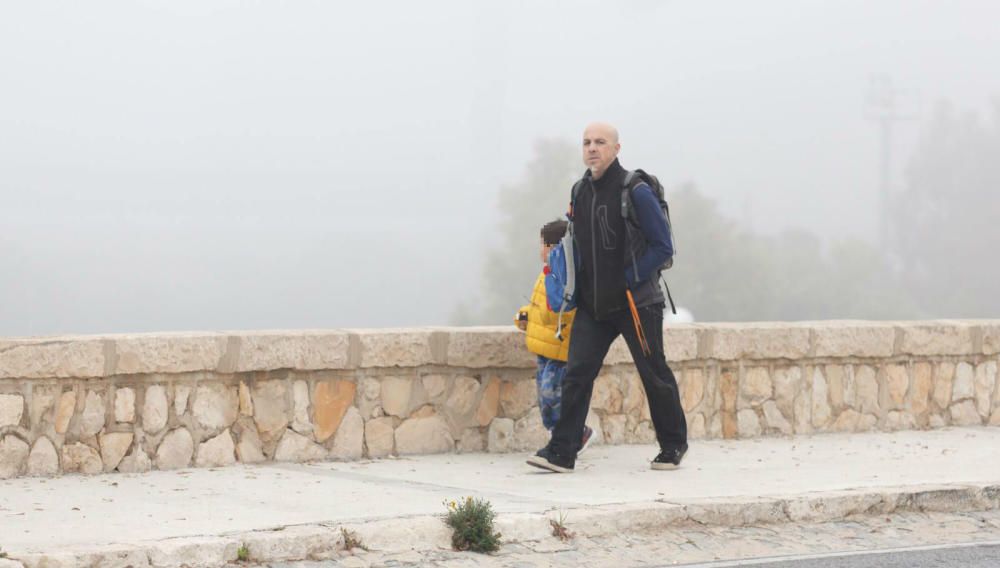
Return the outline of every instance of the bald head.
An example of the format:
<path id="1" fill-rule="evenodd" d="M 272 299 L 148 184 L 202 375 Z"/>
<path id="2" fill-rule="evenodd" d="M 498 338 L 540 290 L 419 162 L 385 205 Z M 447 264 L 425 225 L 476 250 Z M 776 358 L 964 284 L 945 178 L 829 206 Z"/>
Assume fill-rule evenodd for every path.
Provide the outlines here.
<path id="1" fill-rule="evenodd" d="M 583 137 L 583 156 L 584 164 L 590 169 L 593 179 L 600 179 L 617 157 L 620 149 L 619 134 L 615 127 L 607 123 L 596 122 L 588 125 L 585 129 Z"/>

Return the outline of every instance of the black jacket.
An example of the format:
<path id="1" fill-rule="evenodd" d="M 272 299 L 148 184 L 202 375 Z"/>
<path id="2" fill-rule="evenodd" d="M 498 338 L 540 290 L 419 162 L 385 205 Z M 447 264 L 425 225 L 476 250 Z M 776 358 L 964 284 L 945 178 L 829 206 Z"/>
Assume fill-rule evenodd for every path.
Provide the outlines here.
<path id="1" fill-rule="evenodd" d="M 633 253 L 641 256 L 646 245 L 642 232 L 638 227 L 627 227 L 621 211 L 621 201 L 626 171 L 616 159 L 600 179 L 595 181 L 588 170 L 579 184 L 571 210 L 576 244 L 580 260 L 577 277 L 577 303 L 599 320 L 608 319 L 621 310 L 628 309 L 626 293 L 627 286 L 625 271 L 630 266 Z M 659 285 L 657 272 L 648 279 L 633 286 L 632 291 L 637 308 L 665 302 Z"/>

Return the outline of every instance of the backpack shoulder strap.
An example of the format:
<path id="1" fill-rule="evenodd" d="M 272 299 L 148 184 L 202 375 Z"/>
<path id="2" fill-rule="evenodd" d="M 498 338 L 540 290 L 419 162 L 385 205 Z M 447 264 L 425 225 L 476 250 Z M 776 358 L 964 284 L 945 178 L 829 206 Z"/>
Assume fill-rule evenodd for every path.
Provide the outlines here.
<path id="1" fill-rule="evenodd" d="M 641 170 L 631 170 L 626 173 L 623 184 L 621 196 L 621 213 L 623 218 L 628 219 L 631 211 L 631 192 L 639 185 L 644 182 L 643 176 L 644 172 Z"/>

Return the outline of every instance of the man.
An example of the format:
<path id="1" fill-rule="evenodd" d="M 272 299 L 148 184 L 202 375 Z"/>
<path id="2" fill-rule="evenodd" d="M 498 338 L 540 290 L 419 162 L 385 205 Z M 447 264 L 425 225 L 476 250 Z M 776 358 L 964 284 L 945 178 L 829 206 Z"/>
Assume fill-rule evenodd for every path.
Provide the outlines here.
<path id="1" fill-rule="evenodd" d="M 665 300 L 658 281 L 660 269 L 673 254 L 667 220 L 652 189 L 643 182 L 629 191 L 636 224 L 622 215 L 622 196 L 627 172 L 618 162 L 620 147 L 618 131 L 610 124 L 594 123 L 586 127 L 583 138 L 583 159 L 588 170 L 577 186 L 570 212 L 579 259 L 577 270 L 577 311 L 563 384 L 561 412 L 548 445 L 527 460 L 530 465 L 560 473 L 571 473 L 574 468 L 596 378 L 611 344 L 619 335 L 623 335 L 631 352 L 646 393 L 652 421 L 661 450 L 651 463 L 652 469 L 673 469 L 678 467 L 687 449 L 687 430 L 676 380 L 664 357 L 662 331 Z M 644 347 L 630 308 L 627 291 L 631 293 L 648 346 Z"/>

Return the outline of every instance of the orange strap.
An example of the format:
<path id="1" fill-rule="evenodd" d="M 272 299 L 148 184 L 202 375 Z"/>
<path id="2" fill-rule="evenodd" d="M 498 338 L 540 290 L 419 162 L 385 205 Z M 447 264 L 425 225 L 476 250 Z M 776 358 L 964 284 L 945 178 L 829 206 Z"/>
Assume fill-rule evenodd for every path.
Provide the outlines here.
<path id="1" fill-rule="evenodd" d="M 639 339 L 642 350 L 644 355 L 648 356 L 651 354 L 651 350 L 646 339 L 639 315 L 632 294 L 630 290 L 626 290 L 627 297 L 635 328 L 636 333 Z"/>

